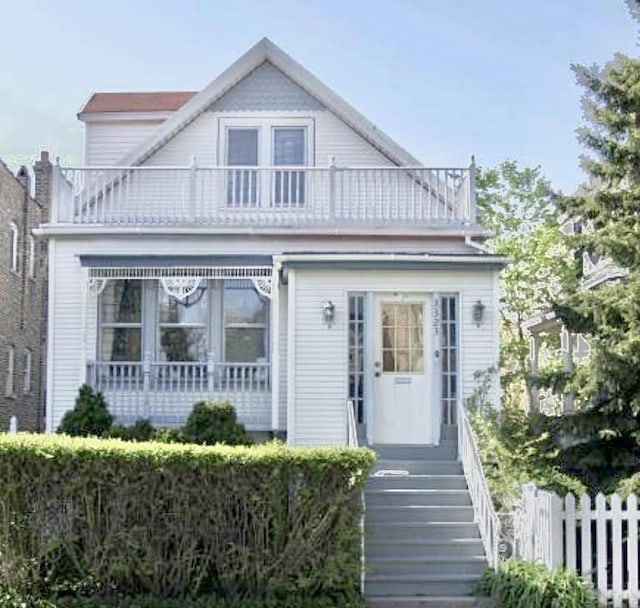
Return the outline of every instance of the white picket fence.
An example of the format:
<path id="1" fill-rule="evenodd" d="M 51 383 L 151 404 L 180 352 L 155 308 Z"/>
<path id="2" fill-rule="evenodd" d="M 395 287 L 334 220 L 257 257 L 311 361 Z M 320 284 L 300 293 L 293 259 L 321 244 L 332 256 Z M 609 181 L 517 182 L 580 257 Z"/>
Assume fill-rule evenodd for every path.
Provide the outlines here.
<path id="1" fill-rule="evenodd" d="M 515 513 L 514 530 L 514 552 L 517 557 L 546 564 L 549 568 L 563 567 L 576 572 L 593 584 L 597 591 L 601 602 L 607 602 L 615 608 L 636 608 L 640 606 L 639 556 L 640 544 L 638 534 L 640 515 L 637 497 L 632 494 L 624 501 L 616 494 L 606 497 L 599 493 L 594 500 L 586 494 L 578 498 L 570 494 L 563 499 L 553 493 L 540 490 L 529 484 L 524 490 L 521 508 Z"/>

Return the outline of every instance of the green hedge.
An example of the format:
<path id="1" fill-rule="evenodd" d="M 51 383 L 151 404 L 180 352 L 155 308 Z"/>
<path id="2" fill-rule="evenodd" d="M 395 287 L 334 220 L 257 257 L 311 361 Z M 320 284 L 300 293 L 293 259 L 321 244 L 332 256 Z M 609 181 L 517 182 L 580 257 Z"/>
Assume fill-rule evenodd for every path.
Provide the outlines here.
<path id="1" fill-rule="evenodd" d="M 55 590 L 91 581 L 88 593 L 101 596 L 149 594 L 155 597 L 175 597 L 207 593 L 237 597 L 344 594 L 350 596 L 358 589 L 360 572 L 360 541 L 361 489 L 376 455 L 366 449 L 294 449 L 276 443 L 253 447 L 205 446 L 132 442 L 58 436 L 20 434 L 0 436 L 0 586 L 35 596 L 49 596 Z"/>
<path id="2" fill-rule="evenodd" d="M 511 559 L 500 564 L 497 571 L 488 568 L 477 588 L 477 595 L 490 597 L 495 608 L 597 608 L 598 604 L 593 590 L 577 574 L 561 569 L 551 571 L 539 564 Z"/>
<path id="3" fill-rule="evenodd" d="M 285 597 L 272 597 L 258 598 L 206 596 L 179 598 L 160 598 L 152 596 L 117 597 L 54 597 L 48 598 L 23 595 L 13 591 L 0 589 L 0 608 L 366 608 L 363 598 L 354 596 L 350 597 L 339 595 L 303 596 L 290 594 Z"/>

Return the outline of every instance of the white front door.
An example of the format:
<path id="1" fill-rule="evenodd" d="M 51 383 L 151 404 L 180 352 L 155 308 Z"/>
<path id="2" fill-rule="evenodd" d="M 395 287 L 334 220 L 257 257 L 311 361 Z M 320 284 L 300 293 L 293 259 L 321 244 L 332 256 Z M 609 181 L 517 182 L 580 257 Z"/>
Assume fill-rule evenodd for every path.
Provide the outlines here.
<path id="1" fill-rule="evenodd" d="M 434 435 L 434 414 L 432 410 L 432 392 L 430 388 L 431 369 L 429 363 L 429 340 L 430 298 L 423 294 L 385 295 L 380 293 L 375 299 L 374 347 L 375 351 L 373 388 L 374 406 L 373 419 L 375 444 L 430 444 L 436 442 Z"/>

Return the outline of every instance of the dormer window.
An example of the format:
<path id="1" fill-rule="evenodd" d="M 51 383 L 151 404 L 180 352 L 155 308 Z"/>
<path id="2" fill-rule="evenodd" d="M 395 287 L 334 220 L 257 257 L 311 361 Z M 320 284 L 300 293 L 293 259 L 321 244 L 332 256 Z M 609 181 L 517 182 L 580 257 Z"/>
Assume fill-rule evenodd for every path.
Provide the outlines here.
<path id="1" fill-rule="evenodd" d="M 222 119 L 223 146 L 222 155 L 225 165 L 239 168 L 228 172 L 226 176 L 226 202 L 228 207 L 297 207 L 305 205 L 307 184 L 306 172 L 302 170 L 291 170 L 290 167 L 303 167 L 311 165 L 312 120 L 308 119 L 248 119 Z M 279 171 L 278 167 L 288 168 Z"/>

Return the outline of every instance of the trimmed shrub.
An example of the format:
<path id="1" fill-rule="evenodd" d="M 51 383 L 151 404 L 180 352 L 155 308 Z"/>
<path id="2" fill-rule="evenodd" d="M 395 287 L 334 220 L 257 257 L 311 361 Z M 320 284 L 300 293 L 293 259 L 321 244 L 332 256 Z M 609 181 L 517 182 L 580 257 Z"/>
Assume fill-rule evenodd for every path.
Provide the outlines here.
<path id="1" fill-rule="evenodd" d="M 95 390 L 90 386 L 85 384 L 80 387 L 78 396 L 73 409 L 69 410 L 64 416 L 57 432 L 73 436 L 101 436 L 110 429 L 114 419 L 109 412 L 107 404 L 101 392 Z"/>
<path id="2" fill-rule="evenodd" d="M 228 401 L 207 402 L 202 401 L 195 404 L 193 409 L 187 420 L 183 430 L 186 440 L 198 444 L 213 445 L 217 443 L 222 443 L 230 445 L 249 445 L 253 443 L 244 426 L 238 422 L 234 406 Z"/>
<path id="3" fill-rule="evenodd" d="M 0 584 L 19 592 L 45 598 L 55 589 L 91 580 L 94 596 L 151 594 L 156 597 L 176 597 L 207 593 L 235 597 L 341 595 L 351 598 L 359 589 L 361 490 L 376 455 L 367 449 L 294 449 L 276 443 L 253 447 L 205 446 L 133 442 L 61 436 L 19 434 L 0 436 Z"/>
<path id="4" fill-rule="evenodd" d="M 148 441 L 155 440 L 156 430 L 148 419 L 139 419 L 132 426 L 114 425 L 105 433 L 105 437 L 110 438 L 116 438 L 128 441 Z"/>
<path id="5" fill-rule="evenodd" d="M 193 598 L 160 598 L 152 596 L 117 597 L 112 598 L 98 597 L 76 597 L 72 596 L 45 598 L 19 594 L 10 590 L 0 590 L 0 608 L 366 608 L 364 600 L 360 597 L 332 596 L 310 596 L 288 595 L 284 597 L 245 598 L 205 595 Z"/>
<path id="6" fill-rule="evenodd" d="M 593 589 L 589 586 L 575 573 L 560 569 L 552 571 L 540 564 L 511 559 L 501 563 L 497 571 L 487 569 L 476 590 L 477 595 L 490 597 L 496 605 L 502 608 L 597 608 L 598 604 Z"/>

